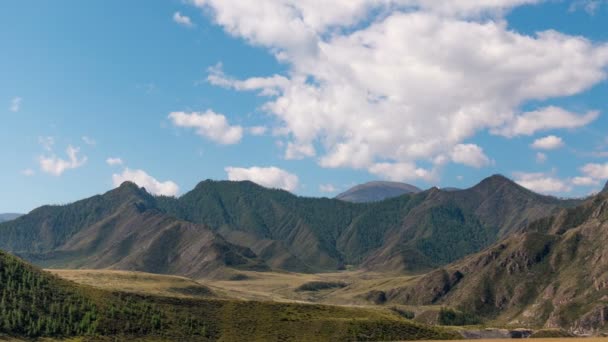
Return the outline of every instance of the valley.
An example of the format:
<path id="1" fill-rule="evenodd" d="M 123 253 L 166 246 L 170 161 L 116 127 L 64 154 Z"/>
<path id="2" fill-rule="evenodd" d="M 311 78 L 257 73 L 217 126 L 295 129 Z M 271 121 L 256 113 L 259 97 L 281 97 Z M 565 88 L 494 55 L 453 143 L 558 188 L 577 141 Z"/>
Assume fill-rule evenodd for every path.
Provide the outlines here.
<path id="1" fill-rule="evenodd" d="M 235 327 L 251 329 L 258 340 L 282 338 L 295 341 L 307 336 L 341 340 L 424 339 L 442 336 L 452 338 L 517 336 L 523 331 L 545 337 L 599 335 L 608 333 L 608 259 L 604 248 L 608 243 L 608 195 L 606 191 L 582 200 L 563 200 L 536 194 L 501 176 L 491 176 L 470 189 L 442 191 L 436 188 L 369 203 L 351 203 L 339 200 L 298 197 L 283 191 L 267 189 L 250 182 L 201 182 L 195 189 L 179 198 L 154 196 L 130 182 L 106 193 L 63 206 L 44 206 L 0 226 L 0 247 L 37 266 L 6 255 L 8 275 L 21 268 L 50 285 L 45 290 L 53 301 L 53 288 L 60 288 L 86 311 L 66 318 L 61 313 L 58 325 L 12 300 L 11 308 L 31 321 L 27 329 L 17 332 L 29 336 L 54 336 L 55 328 L 70 336 L 98 334 L 112 336 L 124 334 L 134 338 L 153 335 L 164 340 L 187 336 L 195 340 L 242 339 Z M 113 330 L 117 311 L 126 316 L 117 330 Z M 20 323 L 8 320 L 3 329 L 13 331 Z M 133 330 L 133 320 L 145 322 L 145 330 Z M 19 292 L 11 277 L 0 278 Z M 45 316 L 55 317 L 60 312 L 43 310 Z M 184 331 L 184 323 L 198 326 Z M 187 317 L 204 317 L 196 323 Z M 314 331 L 304 331 L 310 323 Z M 74 319 L 85 320 L 73 326 Z M 22 281 L 31 282 L 29 274 Z"/>

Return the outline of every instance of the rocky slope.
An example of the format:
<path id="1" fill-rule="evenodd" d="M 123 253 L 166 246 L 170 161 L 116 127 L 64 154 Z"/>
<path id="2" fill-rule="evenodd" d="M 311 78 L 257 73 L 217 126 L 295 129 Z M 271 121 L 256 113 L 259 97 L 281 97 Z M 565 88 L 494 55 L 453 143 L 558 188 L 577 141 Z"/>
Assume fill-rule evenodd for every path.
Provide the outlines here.
<path id="1" fill-rule="evenodd" d="M 533 222 L 525 229 L 495 244 L 483 251 L 422 277 L 411 285 L 390 291 L 387 295 L 389 301 L 421 305 L 445 305 L 511 325 L 552 328 L 563 327 L 578 333 L 597 333 L 608 329 L 608 237 L 608 193 L 602 193 L 575 208 L 565 209 L 553 216 Z"/>

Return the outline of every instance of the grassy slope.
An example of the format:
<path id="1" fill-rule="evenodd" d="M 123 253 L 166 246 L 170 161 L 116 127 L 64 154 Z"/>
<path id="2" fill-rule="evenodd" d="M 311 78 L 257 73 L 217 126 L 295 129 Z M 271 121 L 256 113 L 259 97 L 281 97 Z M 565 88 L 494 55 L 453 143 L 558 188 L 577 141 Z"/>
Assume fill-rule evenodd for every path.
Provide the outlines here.
<path id="1" fill-rule="evenodd" d="M 1 321 L 13 319 L 16 324 L 2 325 L 0 332 L 18 336 L 72 336 L 77 335 L 100 336 L 117 336 L 122 339 L 144 336 L 148 339 L 169 341 L 179 339 L 193 340 L 254 341 L 283 340 L 299 341 L 322 340 L 393 340 L 455 338 L 454 334 L 438 329 L 416 324 L 400 318 L 396 315 L 375 310 L 329 306 L 213 299 L 198 299 L 130 294 L 101 290 L 63 280 L 29 265 L 17 258 L 0 252 L 0 270 L 4 301 Z M 34 330 L 39 321 L 43 322 L 42 329 Z M 46 329 L 47 323 L 51 327 L 55 329 Z M 27 299 L 27 303 L 19 302 Z"/>

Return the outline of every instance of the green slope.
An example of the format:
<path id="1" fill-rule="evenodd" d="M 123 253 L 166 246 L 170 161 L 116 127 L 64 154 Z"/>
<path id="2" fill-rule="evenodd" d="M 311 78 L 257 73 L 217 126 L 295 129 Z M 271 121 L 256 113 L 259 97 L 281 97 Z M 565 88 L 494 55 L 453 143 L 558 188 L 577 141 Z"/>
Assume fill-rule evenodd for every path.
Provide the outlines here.
<path id="1" fill-rule="evenodd" d="M 211 299 L 191 300 L 107 292 L 77 285 L 57 278 L 5 253 L 0 251 L 0 286 L 2 293 L 0 312 L 0 333 L 18 337 L 55 337 L 88 336 L 88 339 L 106 337 L 111 339 L 128 340 L 139 338 L 168 341 L 180 340 L 197 341 L 215 340 L 230 341 L 312 341 L 447 339 L 458 337 L 450 332 L 413 323 L 393 315 L 372 310 L 326 306 L 235 301 Z"/>
<path id="2" fill-rule="evenodd" d="M 191 276 L 204 276 L 223 266 L 238 266 L 261 269 L 265 267 L 300 272 L 314 272 L 338 270 L 353 265 L 378 270 L 401 271 L 420 271 L 447 264 L 482 249 L 501 238 L 519 230 L 531 221 L 544 217 L 576 202 L 559 200 L 530 192 L 502 176 L 492 176 L 473 188 L 459 191 L 442 191 L 435 188 L 374 203 L 358 204 L 332 199 L 298 197 L 284 191 L 267 189 L 250 182 L 205 181 L 180 198 L 154 197 L 130 182 L 107 193 L 64 206 L 48 206 L 40 208 L 16 220 L 0 224 L 0 247 L 46 267 L 75 267 L 98 268 L 104 267 Z M 202 264 L 194 270 L 187 265 Z"/>
<path id="3" fill-rule="evenodd" d="M 508 237 L 485 250 L 425 276 L 410 286 L 389 291 L 388 296 L 390 301 L 418 305 L 448 305 L 476 315 L 507 324 L 528 325 L 533 327 L 564 328 L 581 333 L 595 333 L 608 330 L 608 238 L 608 194 L 604 193 L 590 199 L 578 207 L 563 210 L 556 215 L 533 222 L 520 233 Z"/>

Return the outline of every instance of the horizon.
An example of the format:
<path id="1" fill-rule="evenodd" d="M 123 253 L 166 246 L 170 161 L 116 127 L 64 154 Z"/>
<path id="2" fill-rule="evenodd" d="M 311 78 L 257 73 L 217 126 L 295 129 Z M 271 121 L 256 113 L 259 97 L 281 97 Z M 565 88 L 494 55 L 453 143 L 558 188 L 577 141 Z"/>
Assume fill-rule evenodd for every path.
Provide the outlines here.
<path id="1" fill-rule="evenodd" d="M 314 199 L 325 199 L 342 200 L 336 197 L 347 192 L 360 185 L 377 182 L 385 182 L 383 181 L 370 181 L 356 185 L 348 189 L 331 197 L 327 196 L 311 196 L 301 195 L 284 189 L 268 187 L 249 180 L 238 180 L 206 179 L 198 182 L 193 188 L 185 190 L 184 192 L 176 196 L 168 196 L 160 194 L 153 194 L 143 186 L 141 186 L 129 180 L 127 180 L 115 187 L 109 188 L 98 193 L 69 202 L 57 203 L 47 203 L 41 206 L 33 208 L 27 211 L 21 212 L 12 212 L 0 211 L 0 214 L 9 214 L 25 215 L 36 209 L 46 206 L 66 206 L 82 200 L 88 199 L 92 197 L 106 194 L 122 187 L 126 184 L 132 184 L 143 190 L 147 193 L 155 197 L 171 197 L 177 199 L 196 189 L 201 184 L 207 182 L 212 182 L 216 183 L 223 182 L 238 183 L 245 182 L 249 182 L 268 190 L 275 190 L 287 192 L 296 197 Z M 448 189 L 454 189 L 452 191 L 466 191 L 479 185 L 484 181 L 496 177 L 501 177 L 506 179 L 514 184 L 519 185 L 513 179 L 501 174 L 493 174 L 484 178 L 477 183 L 465 188 L 443 187 L 432 186 L 428 188 L 420 188 L 420 192 L 426 192 L 435 189 L 441 190 Z M 579 197 L 563 197 L 552 195 L 545 195 L 526 188 L 527 189 L 537 194 L 552 197 L 561 200 L 584 200 L 599 194 L 601 191 L 583 196 Z M 404 194 L 377 201 L 373 201 L 369 203 L 389 200 L 392 198 L 410 195 L 412 194 Z M 408 183 L 387 181 L 392 183 L 412 185 Z M 608 187 L 608 180 L 604 186 Z"/>
<path id="2" fill-rule="evenodd" d="M 608 101 L 608 2 L 526 0 L 447 5 L 398 1 L 372 2 L 365 0 L 348 6 L 338 2 L 324 7 L 311 2 L 269 1 L 266 14 L 255 6 L 233 6 L 231 1 L 164 1 L 144 6 L 120 1 L 84 2 L 67 1 L 56 3 L 5 1 L 0 16 L 5 48 L 0 60 L 0 113 L 5 121 L 0 127 L 0 151 L 6 161 L 0 171 L 2 190 L 19 196 L 0 199 L 0 212 L 24 213 L 46 204 L 69 203 L 101 193 L 129 179 L 155 195 L 181 196 L 203 179 L 249 180 L 266 187 L 284 189 L 299 196 L 332 198 L 356 185 L 376 180 L 406 183 L 421 188 L 469 188 L 498 173 L 535 192 L 560 198 L 583 198 L 602 190 L 608 176 Z"/>

